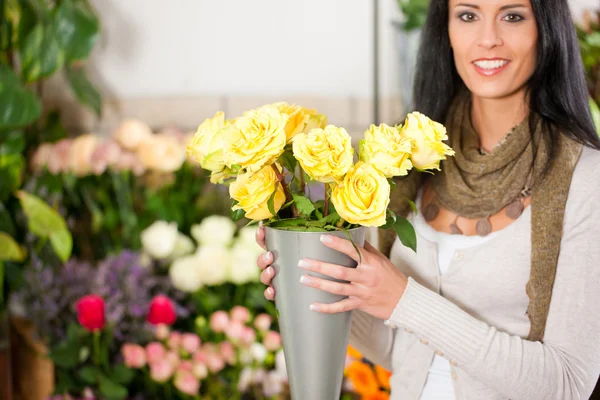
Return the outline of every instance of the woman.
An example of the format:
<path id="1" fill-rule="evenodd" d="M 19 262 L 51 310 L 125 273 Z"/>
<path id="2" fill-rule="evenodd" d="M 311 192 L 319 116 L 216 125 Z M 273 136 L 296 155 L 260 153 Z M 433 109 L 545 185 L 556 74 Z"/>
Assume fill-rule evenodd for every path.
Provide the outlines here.
<path id="1" fill-rule="evenodd" d="M 328 292 L 350 296 L 336 304 L 315 304 L 310 307 L 317 312 L 330 313 L 354 310 L 351 343 L 369 359 L 392 370 L 392 399 L 588 399 L 600 372 L 600 247 L 596 243 L 600 235 L 600 145 L 591 120 L 576 37 L 566 0 L 432 0 L 422 42 L 415 88 L 415 109 L 446 124 L 456 156 L 442 162 L 441 170 L 424 182 L 418 182 L 419 173 L 398 182 L 415 200 L 421 212 L 410 217 L 417 231 L 418 250 L 416 254 L 395 241 L 390 253 L 383 240 L 382 253 L 368 243 L 361 250 L 362 261 L 355 270 L 305 259 L 298 265 L 306 270 L 302 283 Z M 347 240 L 323 235 L 323 243 L 358 260 L 352 246 Z M 269 285 L 274 275 L 272 254 L 266 253 L 258 259 L 262 282 Z M 350 282 L 338 283 L 310 276 L 313 271 Z M 392 208 L 401 213 L 405 204 L 392 200 Z M 259 228 L 256 240 L 264 247 L 264 231 Z M 275 297 L 271 286 L 264 293 L 269 300 Z"/>

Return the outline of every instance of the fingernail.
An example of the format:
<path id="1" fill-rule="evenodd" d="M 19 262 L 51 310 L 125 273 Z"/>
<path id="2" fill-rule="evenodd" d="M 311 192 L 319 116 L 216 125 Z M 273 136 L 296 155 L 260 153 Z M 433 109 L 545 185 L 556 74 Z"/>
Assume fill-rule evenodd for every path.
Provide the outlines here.
<path id="1" fill-rule="evenodd" d="M 300 282 L 304 284 L 310 284 L 312 280 L 311 278 L 305 275 L 302 275 L 300 278 Z"/>
<path id="2" fill-rule="evenodd" d="M 311 304 L 309 308 L 311 309 L 309 310 L 316 311 L 320 311 L 320 307 L 318 305 L 312 304 Z"/>
<path id="3" fill-rule="evenodd" d="M 333 239 L 331 235 L 321 235 L 320 238 L 321 242 L 324 243 L 330 243 L 334 240 Z"/>
<path id="4" fill-rule="evenodd" d="M 270 261 L 272 254 L 271 252 L 266 252 L 263 256 L 263 260 L 268 262 L 269 261 Z"/>
<path id="5" fill-rule="evenodd" d="M 263 220 L 259 221 L 259 225 L 258 223 L 259 227 L 263 227 L 263 221 L 261 221 Z"/>
<path id="6" fill-rule="evenodd" d="M 271 295 L 275 294 L 274 293 L 274 291 L 270 286 L 267 290 L 267 292 Z"/>
<path id="7" fill-rule="evenodd" d="M 307 268 L 311 266 L 311 265 L 310 261 L 303 259 L 301 259 L 298 263 L 298 267 L 303 268 Z"/>
<path id="8" fill-rule="evenodd" d="M 271 276 L 274 275 L 274 271 L 273 267 L 268 267 L 267 270 L 267 274 Z"/>

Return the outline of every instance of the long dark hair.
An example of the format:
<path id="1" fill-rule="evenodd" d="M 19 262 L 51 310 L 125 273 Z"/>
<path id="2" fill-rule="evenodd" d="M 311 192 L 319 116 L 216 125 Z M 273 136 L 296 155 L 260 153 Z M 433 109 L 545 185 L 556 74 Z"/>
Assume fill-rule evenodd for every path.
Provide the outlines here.
<path id="1" fill-rule="evenodd" d="M 594 126 L 588 102 L 588 92 L 575 29 L 568 5 L 566 0 L 530 0 L 538 29 L 538 48 L 536 69 L 527 84 L 530 109 L 541 118 L 549 133 L 546 137 L 550 142 L 551 156 L 556 152 L 557 136 L 561 133 L 583 144 L 596 149 L 600 149 L 600 140 Z M 419 53 L 417 62 L 414 89 L 414 108 L 437 121 L 444 122 L 453 98 L 465 86 L 456 69 L 450 44 L 448 29 L 449 9 L 448 0 L 431 0 L 426 23 L 423 28 Z"/>

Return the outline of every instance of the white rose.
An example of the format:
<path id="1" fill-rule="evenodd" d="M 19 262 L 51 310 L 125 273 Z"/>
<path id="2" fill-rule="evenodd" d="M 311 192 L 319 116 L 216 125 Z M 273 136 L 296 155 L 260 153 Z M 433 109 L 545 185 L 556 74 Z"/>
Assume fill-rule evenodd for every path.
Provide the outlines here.
<path id="1" fill-rule="evenodd" d="M 240 377 L 238 383 L 238 391 L 243 393 L 243 392 L 247 391 L 252 382 L 253 370 L 249 367 L 244 367 L 241 372 Z"/>
<path id="2" fill-rule="evenodd" d="M 199 260 L 199 271 L 203 284 L 208 285 L 218 285 L 225 282 L 229 274 L 231 259 L 228 249 L 222 246 L 212 246 L 201 246 L 196 253 L 196 256 Z"/>
<path id="3" fill-rule="evenodd" d="M 239 362 L 243 365 L 249 365 L 251 364 L 253 360 L 253 356 L 249 348 L 243 348 L 240 350 L 239 357 Z M 250 383 L 252 383 L 252 380 L 250 380 Z"/>
<path id="4" fill-rule="evenodd" d="M 172 253 L 170 258 L 176 259 L 183 256 L 193 253 L 195 249 L 195 245 L 193 241 L 187 236 L 183 234 L 179 233 Z"/>
<path id="5" fill-rule="evenodd" d="M 232 220 L 228 217 L 217 215 L 212 215 L 202 220 L 201 224 L 192 226 L 191 233 L 194 238 L 199 244 L 206 245 L 217 245 L 226 246 L 230 244 L 236 229 L 236 227 Z"/>
<path id="6" fill-rule="evenodd" d="M 152 137 L 152 132 L 148 125 L 136 119 L 129 119 L 122 122 L 118 128 L 114 131 L 113 136 L 123 148 L 133 151 L 136 151 L 140 144 L 148 140 Z"/>
<path id="7" fill-rule="evenodd" d="M 276 371 L 270 371 L 266 376 L 263 382 L 263 393 L 265 397 L 270 398 L 275 396 L 279 394 L 283 391 L 283 384 L 282 380 L 279 375 Z"/>
<path id="8" fill-rule="evenodd" d="M 259 363 L 263 363 L 266 358 L 268 353 L 265 347 L 260 343 L 253 343 L 250 348 L 250 351 L 254 360 Z"/>
<path id="9" fill-rule="evenodd" d="M 236 242 L 236 243 L 231 250 L 231 266 L 229 276 L 229 281 L 238 285 L 245 284 L 245 283 L 259 281 L 260 270 L 257 265 L 256 260 L 262 250 L 256 243 L 250 244 Z"/>
<path id="10" fill-rule="evenodd" d="M 174 222 L 170 223 L 165 221 L 156 221 L 141 233 L 141 240 L 144 250 L 149 254 L 156 259 L 162 259 L 167 257 L 172 254 L 179 234 L 176 223 Z"/>
<path id="11" fill-rule="evenodd" d="M 239 230 L 238 237 L 238 242 L 251 246 L 251 245 L 255 246 L 260 250 L 262 250 L 256 242 L 256 238 L 257 226 L 247 226 L 249 227 L 244 227 Z"/>
<path id="12" fill-rule="evenodd" d="M 201 288 L 203 283 L 201 271 L 199 267 L 202 261 L 197 256 L 189 256 L 185 257 L 181 257 L 174 261 L 169 270 L 169 275 L 172 283 L 175 288 L 182 291 L 191 293 L 195 292 Z"/>

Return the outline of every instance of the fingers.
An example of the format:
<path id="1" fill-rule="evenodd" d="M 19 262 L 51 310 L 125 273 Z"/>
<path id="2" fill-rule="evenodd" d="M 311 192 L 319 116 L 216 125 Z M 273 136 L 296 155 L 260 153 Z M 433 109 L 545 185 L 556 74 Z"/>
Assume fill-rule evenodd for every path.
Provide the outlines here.
<path id="1" fill-rule="evenodd" d="M 301 259 L 298 266 L 305 270 L 319 273 L 336 279 L 357 283 L 367 283 L 367 278 L 362 270 L 342 266 L 309 259 Z"/>
<path id="2" fill-rule="evenodd" d="M 360 256 L 351 241 L 347 239 L 325 234 L 321 235 L 321 236 L 321 242 L 328 247 L 343 253 L 347 255 L 358 263 L 360 263 L 362 258 L 363 262 L 365 256 L 367 253 L 363 247 L 356 245 L 356 247 L 360 253 Z"/>
<path id="3" fill-rule="evenodd" d="M 268 287 L 264 292 L 264 295 L 267 300 L 274 300 L 275 296 L 275 292 L 273 288 L 272 287 Z"/>
<path id="4" fill-rule="evenodd" d="M 364 245 L 364 249 L 369 252 L 375 254 L 380 255 L 384 256 L 383 255 L 379 250 L 369 243 L 370 242 L 365 241 Z"/>
<path id="5" fill-rule="evenodd" d="M 268 250 L 266 249 L 265 234 L 264 229 L 261 224 L 256 232 L 256 240 L 257 244 L 265 250 Z"/>
<path id="6" fill-rule="evenodd" d="M 273 255 L 271 252 L 267 252 L 262 254 L 257 258 L 257 264 L 261 270 L 264 270 L 273 263 Z"/>
<path id="7" fill-rule="evenodd" d="M 270 285 L 272 280 L 275 274 L 274 269 L 274 268 L 270 266 L 263 270 L 260 275 L 260 282 L 266 285 Z"/>
<path id="8" fill-rule="evenodd" d="M 311 287 L 328 292 L 334 294 L 345 296 L 360 297 L 364 290 L 360 285 L 355 285 L 348 283 L 342 283 L 319 278 L 312 276 L 306 275 L 302 275 L 300 281 L 300 282 L 309 287 Z"/>
<path id="9" fill-rule="evenodd" d="M 352 310 L 358 308 L 360 304 L 360 300 L 356 298 L 349 298 L 330 304 L 315 303 L 310 306 L 311 310 L 319 312 L 324 313 L 330 314 L 343 312 Z"/>

